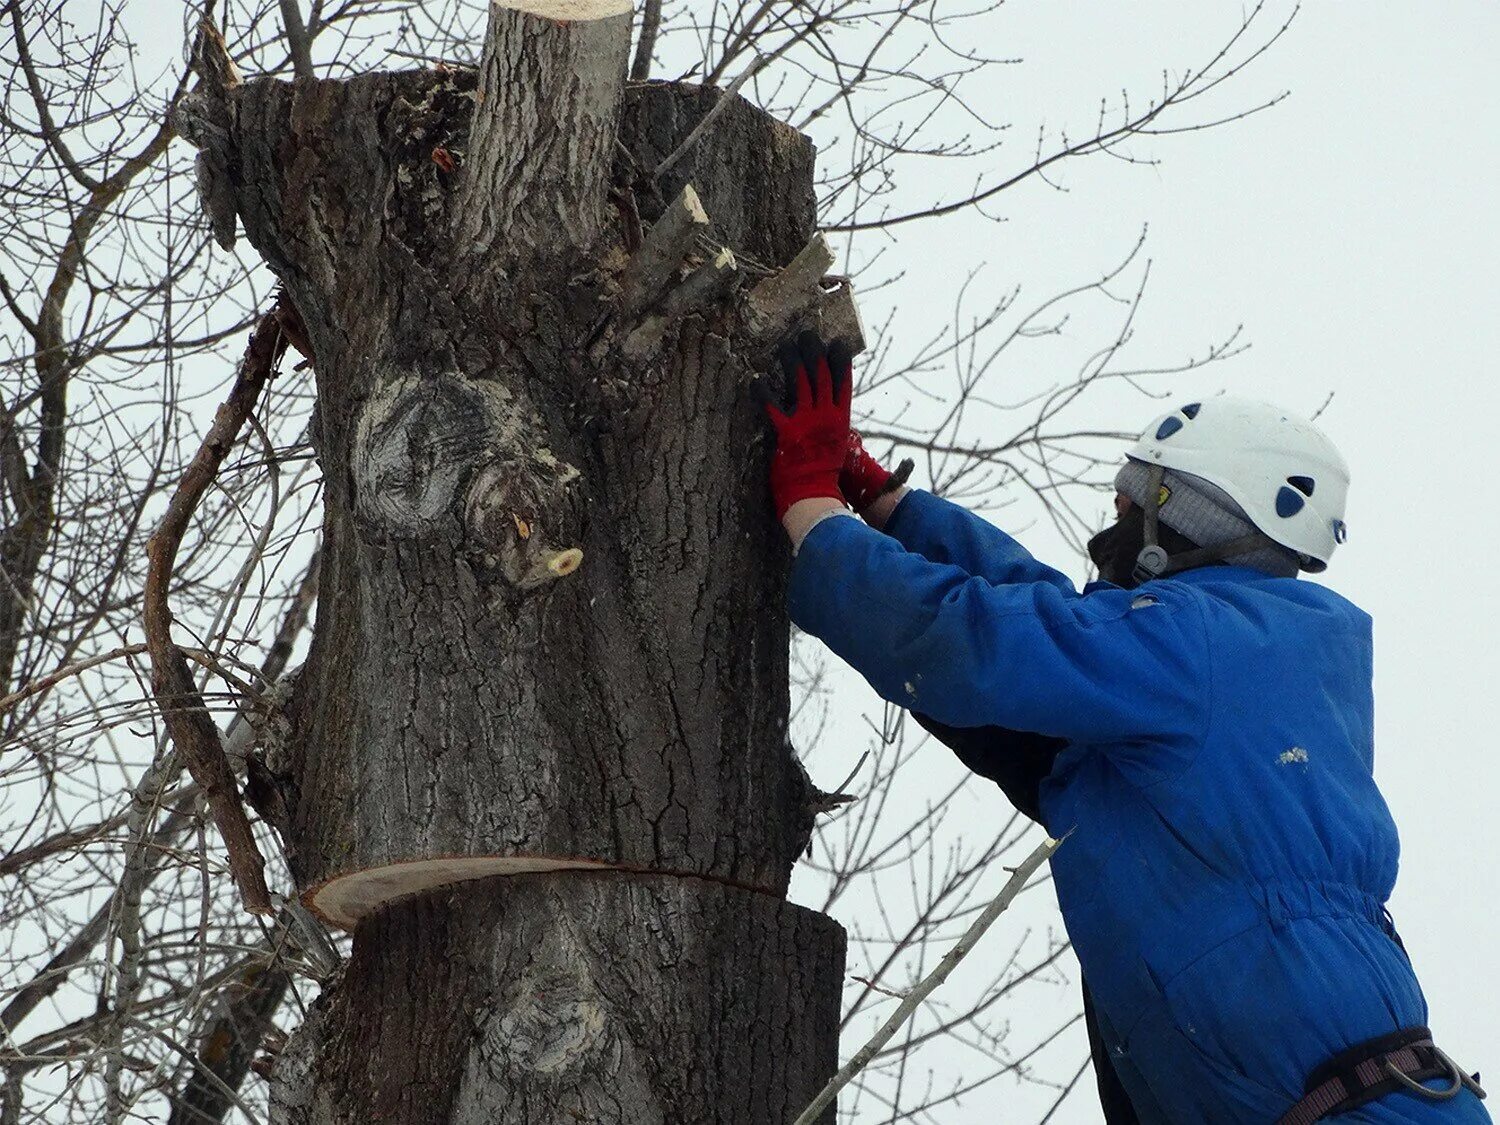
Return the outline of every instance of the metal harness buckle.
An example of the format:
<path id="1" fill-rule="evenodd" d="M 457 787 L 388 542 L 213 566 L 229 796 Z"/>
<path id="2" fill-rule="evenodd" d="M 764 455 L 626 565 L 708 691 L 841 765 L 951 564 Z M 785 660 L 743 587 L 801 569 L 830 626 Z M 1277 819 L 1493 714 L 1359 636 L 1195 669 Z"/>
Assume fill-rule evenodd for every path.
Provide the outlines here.
<path id="1" fill-rule="evenodd" d="M 1277 1125 L 1309 1125 L 1325 1117 L 1343 1113 L 1394 1092 L 1405 1091 L 1430 1101 L 1448 1101 L 1467 1088 L 1482 1100 L 1486 1095 L 1475 1076 L 1471 1077 L 1433 1043 L 1428 1028 L 1413 1028 L 1367 1042 L 1343 1053 L 1314 1072 L 1304 1097 L 1281 1118 Z M 1420 1083 L 1440 1076 L 1451 1080 L 1447 1086 L 1431 1090 Z"/>

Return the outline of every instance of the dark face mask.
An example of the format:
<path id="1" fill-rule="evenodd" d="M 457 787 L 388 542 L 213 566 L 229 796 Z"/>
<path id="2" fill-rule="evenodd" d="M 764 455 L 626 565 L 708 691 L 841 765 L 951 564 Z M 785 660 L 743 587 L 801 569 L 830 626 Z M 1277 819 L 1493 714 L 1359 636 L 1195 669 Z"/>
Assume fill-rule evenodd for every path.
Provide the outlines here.
<path id="1" fill-rule="evenodd" d="M 1132 506 L 1112 524 L 1093 536 L 1087 544 L 1088 554 L 1097 567 L 1101 580 L 1129 589 L 1138 585 L 1132 575 L 1136 560 L 1144 545 L 1144 511 L 1138 506 Z"/>
<path id="2" fill-rule="evenodd" d="M 1132 589 L 1140 584 L 1132 576 L 1138 557 L 1145 544 L 1145 512 L 1137 505 L 1131 504 L 1123 515 L 1088 541 L 1087 550 L 1097 568 L 1101 579 L 1126 589 Z M 1163 524 L 1158 525 L 1158 543 L 1172 556 L 1196 549 L 1195 543 Z"/>

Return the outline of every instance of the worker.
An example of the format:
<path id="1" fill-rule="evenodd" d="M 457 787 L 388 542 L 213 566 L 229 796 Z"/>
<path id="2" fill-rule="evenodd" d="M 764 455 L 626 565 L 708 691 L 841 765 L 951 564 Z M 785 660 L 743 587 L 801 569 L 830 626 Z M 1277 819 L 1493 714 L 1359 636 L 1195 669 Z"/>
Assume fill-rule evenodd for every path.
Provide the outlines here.
<path id="1" fill-rule="evenodd" d="M 1089 992 L 1096 1033 L 1135 1119 L 1148 1123 L 1489 1122 L 1479 1082 L 1432 1042 L 1424 996 L 1386 908 L 1398 868 L 1397 830 L 1374 781 L 1371 619 L 1325 586 L 1296 580 L 1299 571 L 1322 572 L 1345 533 L 1346 462 L 1313 424 L 1263 403 L 1221 396 L 1176 407 L 1148 427 L 1116 476 L 1116 520 L 1088 544 L 1101 579 L 1080 590 L 990 523 L 936 496 L 904 486 L 865 452 L 850 424 L 850 352 L 805 333 L 784 355 L 786 396 L 766 403 L 776 442 L 769 473 L 774 508 L 796 551 L 787 595 L 791 619 L 855 668 L 886 701 L 908 708 L 959 747 L 967 765 L 1001 780 L 1063 844 L 1050 861 L 1061 910 Z"/>

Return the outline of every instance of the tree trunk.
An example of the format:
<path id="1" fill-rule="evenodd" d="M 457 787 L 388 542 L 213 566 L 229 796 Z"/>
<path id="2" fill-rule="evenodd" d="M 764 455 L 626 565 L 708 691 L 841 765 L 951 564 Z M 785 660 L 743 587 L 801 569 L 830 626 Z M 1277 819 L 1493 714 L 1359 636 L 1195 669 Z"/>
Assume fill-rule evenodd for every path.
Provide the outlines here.
<path id="1" fill-rule="evenodd" d="M 745 392 L 777 336 L 795 322 L 848 314 L 819 284 L 826 259 L 813 235 L 811 143 L 738 99 L 686 85 L 623 86 L 630 18 L 580 0 L 527 0 L 525 12 L 493 7 L 481 70 L 367 75 L 342 82 L 256 82 L 202 96 L 192 137 L 227 174 L 246 233 L 285 284 L 307 327 L 318 379 L 314 440 L 325 477 L 324 549 L 315 639 L 297 688 L 286 747 L 264 764 L 278 796 L 269 805 L 308 905 L 356 934 L 353 963 L 278 1064 L 275 1119 L 284 1122 L 788 1121 L 834 1071 L 844 935 L 833 921 L 783 901 L 792 865 L 809 837 L 814 792 L 788 746 L 787 625 L 781 606 L 788 554 L 767 504 L 762 419 Z M 659 184 L 651 172 L 713 110 L 715 119 Z"/>
<path id="2" fill-rule="evenodd" d="M 768 895 L 681 876 L 518 876 L 408 897 L 373 915 L 356 932 L 354 957 L 337 991 L 318 1015 L 313 1063 L 294 1056 L 296 1073 L 279 1074 L 275 1120 L 325 1122 L 639 1122 L 645 1125 L 721 1122 L 787 1125 L 814 1096 L 836 1067 L 837 987 L 843 965 L 842 934 L 831 920 Z"/>

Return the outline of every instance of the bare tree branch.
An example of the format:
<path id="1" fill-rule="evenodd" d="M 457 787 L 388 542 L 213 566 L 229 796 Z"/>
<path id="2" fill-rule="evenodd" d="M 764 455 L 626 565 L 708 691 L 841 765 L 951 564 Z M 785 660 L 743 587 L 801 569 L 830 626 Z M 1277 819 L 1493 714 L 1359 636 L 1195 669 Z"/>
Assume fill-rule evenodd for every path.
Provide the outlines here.
<path id="1" fill-rule="evenodd" d="M 793 1125 L 814 1125 L 843 1088 L 866 1066 L 886 1042 L 906 1023 L 928 996 L 946 979 L 993 923 L 1011 904 L 1039 868 L 1050 859 L 1064 841 L 1048 837 L 1015 870 L 1003 889 L 975 920 L 932 972 L 909 991 L 895 1011 L 860 1050 L 846 1063 L 796 1120 Z"/>
<path id="2" fill-rule="evenodd" d="M 27 81 L 44 138 L 79 184 L 92 193 L 101 186 L 80 164 L 71 151 L 52 116 L 48 100 L 43 90 L 31 52 L 22 16 L 19 0 L 8 0 L 6 7 L 11 20 L 16 52 Z"/>
<path id="3" fill-rule="evenodd" d="M 302 18 L 298 0 L 279 0 L 284 32 L 292 58 L 297 79 L 310 82 L 316 78 L 311 53 L 311 39 Z"/>
<path id="4" fill-rule="evenodd" d="M 220 1013 L 206 1026 L 182 1091 L 174 1096 L 169 1125 L 199 1125 L 220 1121 L 236 1103 L 234 1095 L 250 1071 L 256 1052 L 267 1035 L 291 983 L 290 975 L 275 962 L 274 953 L 267 963 L 250 967 L 234 986 L 221 995 Z"/>
<path id="5" fill-rule="evenodd" d="M 653 58 L 653 54 L 662 19 L 662 0 L 646 0 L 642 10 L 642 19 L 636 51 L 629 76 L 632 81 L 645 81 L 649 77 Z"/>
<path id="6" fill-rule="evenodd" d="M 275 311 L 264 316 L 252 334 L 234 386 L 199 451 L 185 473 L 163 519 L 148 545 L 149 566 L 146 588 L 144 623 L 152 664 L 152 685 L 172 739 L 204 794 L 229 851 L 231 869 L 246 909 L 256 914 L 273 912 L 262 872 L 264 862 L 255 843 L 214 723 L 209 717 L 185 661 L 172 639 L 168 586 L 182 538 L 198 502 L 224 460 L 285 348 L 285 340 Z"/>

